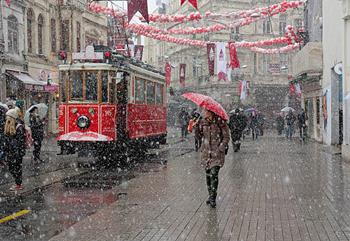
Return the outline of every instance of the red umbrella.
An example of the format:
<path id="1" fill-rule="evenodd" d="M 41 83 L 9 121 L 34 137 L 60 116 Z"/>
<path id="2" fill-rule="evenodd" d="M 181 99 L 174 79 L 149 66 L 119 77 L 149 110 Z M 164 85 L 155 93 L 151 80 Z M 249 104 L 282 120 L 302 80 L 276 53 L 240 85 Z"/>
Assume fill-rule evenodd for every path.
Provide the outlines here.
<path id="1" fill-rule="evenodd" d="M 182 95 L 182 96 L 198 105 L 199 106 L 204 108 L 215 113 L 216 114 L 224 120 L 229 120 L 229 116 L 228 115 L 222 106 L 212 98 L 208 96 L 196 93 L 192 93 L 190 92 Z"/>

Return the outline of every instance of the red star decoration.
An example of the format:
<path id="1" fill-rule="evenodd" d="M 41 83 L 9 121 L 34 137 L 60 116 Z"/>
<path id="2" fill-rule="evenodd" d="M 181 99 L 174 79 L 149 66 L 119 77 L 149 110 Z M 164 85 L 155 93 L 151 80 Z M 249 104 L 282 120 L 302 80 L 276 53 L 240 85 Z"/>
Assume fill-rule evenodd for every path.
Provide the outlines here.
<path id="1" fill-rule="evenodd" d="M 147 0 L 128 0 L 128 22 L 130 22 L 133 16 L 138 12 L 140 12 L 142 16 L 143 16 L 147 23 L 149 23 L 149 19 L 148 8 Z"/>
<path id="2" fill-rule="evenodd" d="M 188 0 L 189 3 L 193 5 L 194 8 L 198 9 L 198 7 L 197 0 Z M 184 4 L 186 0 L 181 0 L 181 5 L 183 5 Z"/>

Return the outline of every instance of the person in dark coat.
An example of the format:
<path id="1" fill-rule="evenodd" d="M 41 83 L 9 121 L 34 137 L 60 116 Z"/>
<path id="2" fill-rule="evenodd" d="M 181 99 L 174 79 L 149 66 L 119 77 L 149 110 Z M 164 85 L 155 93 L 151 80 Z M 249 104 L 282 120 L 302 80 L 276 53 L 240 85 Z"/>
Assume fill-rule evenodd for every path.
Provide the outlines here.
<path id="1" fill-rule="evenodd" d="M 6 112 L 7 112 L 5 108 L 0 108 L 0 167 L 5 166 L 5 156 L 6 158 L 5 151 L 5 136 L 4 132 L 6 119 Z"/>
<path id="2" fill-rule="evenodd" d="M 201 153 L 201 161 L 202 165 L 205 169 L 207 186 L 209 194 L 209 199 L 205 202 L 213 208 L 217 207 L 216 206 L 216 202 L 217 192 L 219 181 L 218 177 L 220 168 L 224 165 L 226 152 L 230 138 L 229 132 L 229 128 L 225 121 L 211 111 L 205 110 L 204 118 L 200 122 L 199 129 L 200 136 L 202 140 Z"/>
<path id="3" fill-rule="evenodd" d="M 306 123 L 307 117 L 305 111 L 302 109 L 300 113 L 298 115 L 298 125 L 300 134 L 300 138 L 303 140 L 305 139 L 306 127 Z"/>
<path id="4" fill-rule="evenodd" d="M 294 129 L 294 124 L 296 120 L 296 118 L 293 113 L 291 109 L 285 118 L 285 122 L 287 126 L 286 133 L 287 140 L 288 139 L 292 139 L 292 137 Z"/>
<path id="5" fill-rule="evenodd" d="M 5 144 L 5 149 L 9 170 L 11 174 L 15 180 L 15 185 L 10 188 L 11 191 L 17 191 L 22 189 L 22 166 L 23 158 L 25 154 L 26 150 L 25 142 L 26 140 L 25 133 L 25 129 L 24 122 L 19 118 L 17 109 L 12 109 L 6 112 L 6 121 L 4 130 L 5 138 L 6 146 Z"/>
<path id="6" fill-rule="evenodd" d="M 192 117 L 190 121 L 188 126 L 188 130 L 190 133 L 194 132 L 195 144 L 195 151 L 197 152 L 201 146 L 201 139 L 199 129 L 199 124 L 202 118 L 200 114 L 201 113 L 196 112 L 192 114 Z"/>
<path id="7" fill-rule="evenodd" d="M 255 113 L 251 113 L 250 122 L 249 128 L 251 129 L 252 135 L 253 140 L 257 140 L 258 138 L 259 133 L 258 122 L 257 114 Z"/>
<path id="8" fill-rule="evenodd" d="M 190 120 L 190 116 L 189 114 L 184 107 L 181 110 L 180 114 L 179 112 L 179 120 L 181 128 L 181 138 L 183 139 L 187 137 L 188 131 L 188 125 Z"/>
<path id="9" fill-rule="evenodd" d="M 229 126 L 231 133 L 231 137 L 234 150 L 234 152 L 238 152 L 238 150 L 240 150 L 241 143 L 241 139 L 243 132 L 247 125 L 247 119 L 244 114 L 242 114 L 238 108 L 233 112 L 235 113 L 230 116 Z"/>
<path id="10" fill-rule="evenodd" d="M 40 157 L 41 152 L 41 148 L 44 135 L 44 124 L 42 120 L 40 118 L 38 114 L 38 109 L 37 107 L 33 107 L 29 112 L 30 114 L 29 118 L 30 126 L 32 132 L 32 136 L 34 143 L 34 150 L 33 152 L 34 162 L 40 162 L 42 161 Z"/>
<path id="11" fill-rule="evenodd" d="M 282 135 L 282 134 L 284 127 L 284 119 L 282 115 L 280 113 L 276 119 L 276 128 L 277 126 L 278 135 Z"/>

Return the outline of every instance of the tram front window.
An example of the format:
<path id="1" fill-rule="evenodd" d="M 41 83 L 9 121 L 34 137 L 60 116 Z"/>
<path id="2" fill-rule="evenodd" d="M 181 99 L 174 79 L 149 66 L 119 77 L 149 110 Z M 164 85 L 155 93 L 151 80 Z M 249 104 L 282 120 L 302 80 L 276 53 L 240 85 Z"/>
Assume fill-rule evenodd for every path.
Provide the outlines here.
<path id="1" fill-rule="evenodd" d="M 98 99 L 98 85 L 97 72 L 87 72 L 86 75 L 86 100 L 89 101 L 97 101 Z"/>
<path id="2" fill-rule="evenodd" d="M 83 80 L 81 72 L 73 72 L 72 75 L 72 80 L 71 78 L 72 83 L 71 88 L 71 99 L 74 100 L 83 100 Z"/>

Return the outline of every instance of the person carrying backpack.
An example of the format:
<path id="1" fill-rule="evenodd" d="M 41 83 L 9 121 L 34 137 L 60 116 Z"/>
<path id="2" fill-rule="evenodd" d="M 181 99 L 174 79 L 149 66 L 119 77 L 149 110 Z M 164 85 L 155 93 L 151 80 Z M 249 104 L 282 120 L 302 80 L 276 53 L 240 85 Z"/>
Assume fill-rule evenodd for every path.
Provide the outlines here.
<path id="1" fill-rule="evenodd" d="M 199 133 L 202 140 L 201 153 L 201 160 L 202 164 L 205 168 L 206 176 L 206 181 L 209 194 L 209 199 L 205 202 L 213 208 L 217 207 L 216 206 L 216 202 L 217 192 L 219 181 L 218 177 L 220 168 L 224 165 L 226 152 L 230 138 L 229 129 L 227 123 L 214 113 L 208 110 L 205 110 L 204 118 L 200 120 L 199 127 Z"/>
<path id="2" fill-rule="evenodd" d="M 10 188 L 11 191 L 17 191 L 23 189 L 22 184 L 22 166 L 23 158 L 26 152 L 26 143 L 25 128 L 24 123 L 19 117 L 17 109 L 12 109 L 6 112 L 6 121 L 4 130 L 5 138 L 5 149 L 9 170 L 11 174 L 15 180 L 15 185 Z"/>

